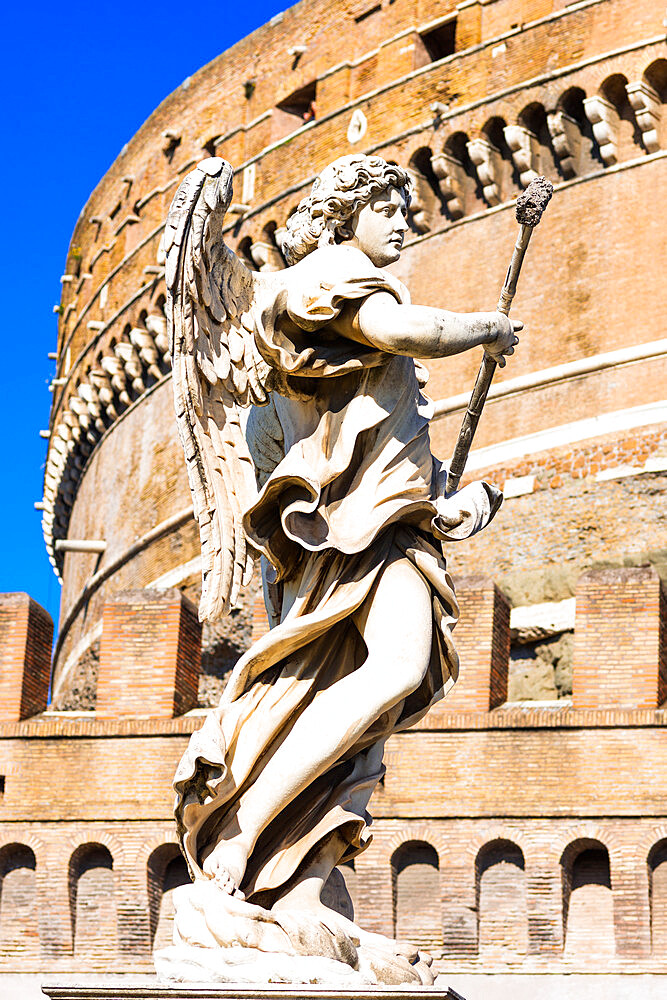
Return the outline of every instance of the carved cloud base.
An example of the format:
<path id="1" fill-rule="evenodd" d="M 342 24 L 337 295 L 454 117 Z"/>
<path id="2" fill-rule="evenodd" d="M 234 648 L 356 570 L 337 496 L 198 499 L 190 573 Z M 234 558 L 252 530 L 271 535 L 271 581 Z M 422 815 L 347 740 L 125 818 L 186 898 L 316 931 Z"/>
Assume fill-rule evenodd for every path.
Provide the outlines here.
<path id="1" fill-rule="evenodd" d="M 318 984 L 348 988 L 379 985 L 431 986 L 435 980 L 430 968 L 431 958 L 408 944 L 365 932 L 323 904 L 312 910 L 268 910 L 227 894 L 213 882 L 201 880 L 175 890 L 174 945 L 155 953 L 155 967 L 161 983 L 228 983 L 259 984 L 263 983 Z"/>

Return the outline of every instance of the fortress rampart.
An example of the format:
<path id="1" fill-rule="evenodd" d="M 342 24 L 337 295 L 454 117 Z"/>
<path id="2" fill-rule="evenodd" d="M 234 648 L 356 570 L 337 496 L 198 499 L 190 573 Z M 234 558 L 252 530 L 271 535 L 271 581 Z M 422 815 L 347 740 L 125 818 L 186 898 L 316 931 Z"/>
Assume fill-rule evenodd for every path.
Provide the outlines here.
<path id="1" fill-rule="evenodd" d="M 372 930 L 417 940 L 446 972 L 593 972 L 660 972 L 667 971 L 664 913 L 667 902 L 667 802 L 662 779 L 667 763 L 663 737 L 667 675 L 667 602 L 658 574 L 649 568 L 592 571 L 582 576 L 577 587 L 572 702 L 507 703 L 510 632 L 509 602 L 487 576 L 468 576 L 456 580 L 462 615 L 457 636 L 463 671 L 456 690 L 411 731 L 393 738 L 386 752 L 387 773 L 372 798 L 374 845 L 343 870 L 359 921 Z M 198 627 L 192 605 L 176 590 L 119 593 L 105 606 L 96 713 L 48 713 L 29 719 L 4 701 L 0 730 L 3 793 L 0 802 L 0 862 L 3 881 L 0 914 L 0 971 L 150 971 L 152 949 L 170 942 L 173 888 L 188 879 L 171 816 L 171 778 L 190 734 L 201 725 L 194 681 L 199 670 Z M 5 652 L 1 672 L 12 677 L 19 692 L 30 681 L 29 650 L 41 647 L 41 623 L 34 618 L 23 651 Z M 7 595 L 0 601 L 1 645 L 25 619 L 26 595 Z M 259 613 L 254 622 L 256 636 L 266 627 Z"/>
<path id="2" fill-rule="evenodd" d="M 520 350 L 497 379 L 475 446 L 469 473 L 482 471 L 497 481 L 532 478 L 532 490 L 567 490 L 569 509 L 584 510 L 573 498 L 577 478 L 614 477 L 614 469 L 630 465 L 642 474 L 663 470 L 664 386 L 667 352 L 661 330 L 664 303 L 660 283 L 645 277 L 666 249 L 655 198 L 664 168 L 664 113 L 667 73 L 664 29 L 653 4 L 597 0 L 570 5 L 551 2 L 399 3 L 379 5 L 300 3 L 206 66 L 168 97 L 133 138 L 93 193 L 74 231 L 64 279 L 44 497 L 44 536 L 64 585 L 53 686 L 57 696 L 71 685 L 72 671 L 99 638 L 101 608 L 108 593 L 130 586 L 177 585 L 197 598 L 197 542 L 171 410 L 162 271 L 156 253 L 168 204 L 181 177 L 205 154 L 226 156 L 236 169 L 236 193 L 226 237 L 252 268 L 282 268 L 281 226 L 323 165 L 337 155 L 361 148 L 410 165 L 415 185 L 410 237 L 396 270 L 417 300 L 458 310 L 494 307 L 516 232 L 511 202 L 537 171 L 555 180 L 556 194 L 530 250 L 515 309 L 527 325 Z M 479 359 L 468 355 L 429 365 L 436 412 L 432 433 L 436 454 L 450 455 Z M 639 550 L 631 530 L 620 538 L 599 525 L 618 520 L 634 484 L 622 481 L 611 519 L 586 506 L 588 519 L 596 524 L 605 558 L 616 562 L 665 547 L 662 533 Z M 539 540 L 542 503 L 536 499 L 524 528 L 529 538 Z M 496 552 L 479 544 L 476 570 L 496 573 Z M 104 542 L 104 553 L 62 550 L 68 539 Z M 531 594 L 538 603 L 553 587 L 548 583 Z"/>
<path id="3" fill-rule="evenodd" d="M 251 268 L 283 268 L 281 227 L 320 169 L 337 155 L 371 151 L 409 166 L 414 184 L 409 234 L 396 272 L 418 302 L 458 310 L 494 308 L 515 238 L 514 199 L 537 172 L 553 180 L 556 192 L 528 252 L 514 311 L 527 325 L 518 351 L 494 382 L 467 471 L 504 487 L 506 502 L 489 531 L 447 551 L 463 609 L 456 636 L 463 669 L 457 688 L 415 728 L 388 743 L 388 772 L 372 800 L 375 844 L 344 871 L 362 925 L 418 941 L 445 972 L 667 973 L 667 814 L 664 735 L 667 687 L 666 532 L 661 506 L 667 484 L 665 280 L 658 265 L 667 249 L 659 201 L 666 163 L 667 48 L 662 10 L 648 0 L 443 0 L 303 0 L 183 82 L 147 120 L 91 194 L 74 231 L 64 271 L 43 500 L 44 540 L 64 587 L 53 662 L 49 616 L 24 594 L 0 597 L 0 971 L 149 971 L 152 949 L 170 939 L 173 889 L 188 877 L 176 843 L 170 788 L 176 762 L 239 653 L 267 627 L 256 586 L 223 623 L 199 628 L 195 608 L 200 586 L 199 543 L 173 411 L 163 272 L 157 249 L 169 204 L 183 176 L 204 156 L 222 155 L 235 167 L 235 197 L 225 237 Z M 466 355 L 430 363 L 434 452 L 450 456 L 480 358 Z"/>

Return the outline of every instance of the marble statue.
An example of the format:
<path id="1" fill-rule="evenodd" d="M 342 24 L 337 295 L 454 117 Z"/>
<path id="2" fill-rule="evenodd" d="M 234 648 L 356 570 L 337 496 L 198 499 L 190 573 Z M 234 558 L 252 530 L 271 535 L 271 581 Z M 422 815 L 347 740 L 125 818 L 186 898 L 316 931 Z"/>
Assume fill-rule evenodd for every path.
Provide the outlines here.
<path id="1" fill-rule="evenodd" d="M 385 267 L 398 260 L 406 231 L 411 184 L 406 171 L 375 156 L 351 155 L 329 164 L 288 221 L 283 250 L 290 266 L 275 273 L 252 273 L 223 241 L 223 220 L 232 196 L 232 168 L 218 157 L 205 160 L 184 179 L 172 203 L 163 237 L 176 411 L 201 538 L 203 570 L 201 620 L 215 620 L 230 611 L 260 558 L 270 628 L 237 662 L 218 707 L 192 737 L 175 777 L 177 829 L 193 882 L 175 891 L 174 945 L 156 955 L 157 972 L 166 981 L 317 982 L 332 985 L 433 983 L 429 958 L 408 944 L 362 930 L 344 905 L 330 906 L 333 887 L 345 903 L 344 884 L 337 866 L 363 851 L 370 841 L 367 803 L 383 772 L 383 747 L 389 736 L 414 724 L 455 682 L 459 666 L 451 632 L 459 611 L 443 553 L 448 544 L 486 527 L 502 502 L 500 491 L 481 481 L 447 495 L 445 466 L 431 454 L 428 428 L 433 405 L 423 391 L 429 374 L 417 359 L 442 358 L 480 346 L 501 365 L 514 349 L 521 324 L 498 312 L 459 314 L 411 304 L 407 290 Z"/>

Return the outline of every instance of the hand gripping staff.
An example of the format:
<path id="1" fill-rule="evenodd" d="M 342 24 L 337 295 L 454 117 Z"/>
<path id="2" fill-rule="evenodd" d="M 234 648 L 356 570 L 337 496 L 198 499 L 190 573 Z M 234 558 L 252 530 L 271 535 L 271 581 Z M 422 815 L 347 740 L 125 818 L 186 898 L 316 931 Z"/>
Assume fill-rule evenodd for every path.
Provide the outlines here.
<path id="1" fill-rule="evenodd" d="M 543 213 L 553 193 L 553 184 L 543 176 L 535 178 L 518 198 L 516 205 L 516 218 L 520 228 L 505 281 L 497 307 L 498 312 L 508 315 L 515 294 L 519 274 L 533 229 L 539 224 Z M 456 491 L 463 474 L 472 442 L 487 396 L 497 363 L 489 354 L 485 352 L 464 418 L 450 465 L 447 480 L 447 494 Z"/>

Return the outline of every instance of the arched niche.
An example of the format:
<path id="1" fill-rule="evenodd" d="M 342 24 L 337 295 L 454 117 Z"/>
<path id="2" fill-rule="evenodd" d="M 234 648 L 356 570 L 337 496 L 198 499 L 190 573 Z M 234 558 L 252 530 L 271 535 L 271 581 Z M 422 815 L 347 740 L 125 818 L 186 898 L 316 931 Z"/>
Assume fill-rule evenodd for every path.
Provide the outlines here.
<path id="1" fill-rule="evenodd" d="M 99 843 L 87 843 L 78 847 L 71 856 L 68 869 L 70 912 L 74 956 L 84 959 L 114 958 L 117 951 L 117 913 L 112 856 L 107 847 Z"/>
<path id="2" fill-rule="evenodd" d="M 614 956 L 615 952 L 614 913 L 609 856 L 607 848 L 597 840 L 581 839 L 568 846 L 563 854 L 561 861 L 563 890 L 564 950 L 567 957 L 584 957 L 593 953 L 598 958 Z"/>
<path id="3" fill-rule="evenodd" d="M 172 944 L 174 909 L 173 893 L 176 888 L 191 883 L 185 860 L 177 845 L 169 843 L 161 845 L 153 851 L 149 858 L 147 866 L 147 885 L 149 905 L 149 921 L 152 946 L 155 951 Z"/>
<path id="4" fill-rule="evenodd" d="M 555 110 L 548 115 L 548 122 L 554 151 L 559 159 L 559 170 L 565 178 L 584 175 L 599 169 L 601 161 L 592 126 L 585 109 L 586 93 L 584 89 L 578 86 L 568 87 L 559 97 Z"/>
<path id="5" fill-rule="evenodd" d="M 648 856 L 649 894 L 652 953 L 657 956 L 667 957 L 667 839 L 663 839 L 653 846 Z"/>
<path id="6" fill-rule="evenodd" d="M 441 196 L 437 178 L 432 165 L 433 153 L 429 147 L 421 147 L 411 155 L 408 167 L 413 186 L 411 197 L 411 202 L 408 214 L 411 228 L 419 235 L 437 227 L 441 214 Z"/>
<path id="7" fill-rule="evenodd" d="M 439 858 L 435 848 L 426 842 L 414 840 L 403 844 L 395 851 L 391 860 L 392 872 L 394 922 L 395 937 L 409 942 L 428 951 L 439 951 L 442 947 L 442 924 Z"/>
<path id="8" fill-rule="evenodd" d="M 39 954 L 39 930 L 36 895 L 36 861 L 34 853 L 30 847 L 18 842 L 4 846 L 0 851 L 0 953 L 17 958 L 35 956 Z"/>
<path id="9" fill-rule="evenodd" d="M 498 839 L 483 846 L 476 857 L 476 880 L 479 927 L 479 955 L 492 955 L 506 959 L 525 956 L 528 946 L 528 933 L 525 872 L 525 863 L 523 853 L 517 845 L 507 839 Z"/>
<path id="10" fill-rule="evenodd" d="M 533 164 L 534 168 L 538 174 L 545 176 L 554 181 L 558 180 L 557 159 L 552 144 L 546 110 L 543 104 L 534 100 L 524 107 L 518 117 L 518 124 L 520 128 L 525 129 L 530 137 L 535 136 L 534 140 L 525 140 L 526 148 L 536 153 Z M 535 151 L 535 142 L 538 146 Z"/>
<path id="11" fill-rule="evenodd" d="M 438 183 L 445 214 L 450 221 L 454 221 L 472 213 L 484 209 L 485 204 L 478 190 L 478 182 L 476 170 L 470 158 L 468 149 L 469 137 L 465 132 L 457 131 L 448 136 L 441 152 L 436 152 L 430 161 Z"/>
<path id="12" fill-rule="evenodd" d="M 646 69 L 643 74 L 644 79 L 656 92 L 662 104 L 667 103 L 667 58 L 660 58 L 651 63 Z"/>
<path id="13" fill-rule="evenodd" d="M 252 256 L 252 250 L 253 240 L 249 235 L 240 240 L 235 251 L 242 261 L 249 269 L 254 270 L 258 269 Z"/>

